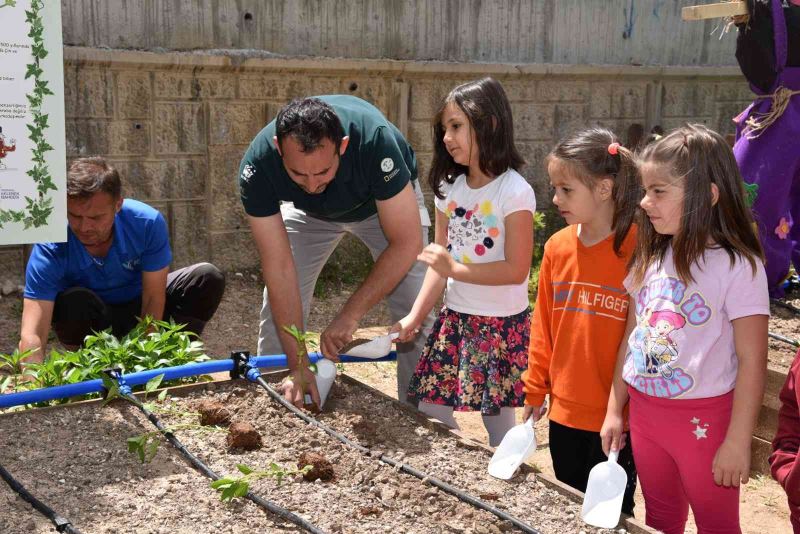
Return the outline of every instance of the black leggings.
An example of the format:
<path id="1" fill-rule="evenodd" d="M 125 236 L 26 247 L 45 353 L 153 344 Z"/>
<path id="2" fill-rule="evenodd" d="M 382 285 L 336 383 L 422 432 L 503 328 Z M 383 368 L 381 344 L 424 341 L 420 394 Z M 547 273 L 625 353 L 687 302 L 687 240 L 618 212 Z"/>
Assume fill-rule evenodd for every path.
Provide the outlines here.
<path id="1" fill-rule="evenodd" d="M 110 327 L 115 337 L 122 337 L 135 327 L 138 317 L 141 313 L 142 296 L 130 301 L 112 304 L 103 302 L 97 294 L 89 289 L 81 287 L 72 287 L 58 294 L 55 300 L 53 318 L 53 328 L 62 344 L 70 346 L 80 346 L 87 335 Z M 206 263 L 200 263 L 169 273 L 167 280 L 164 319 L 187 324 L 186 329 L 197 334 L 201 334 L 207 321 L 212 318 L 224 293 L 225 283 L 224 275 L 213 265 Z"/>
<path id="2" fill-rule="evenodd" d="M 580 491 L 585 493 L 590 470 L 596 465 L 608 459 L 602 450 L 602 445 L 599 433 L 576 429 L 562 425 L 551 420 L 549 424 L 549 447 L 556 478 L 560 481 Z M 637 481 L 637 473 L 632 452 L 632 446 L 629 433 L 626 433 L 626 446 L 619 452 L 618 463 L 627 472 L 628 480 L 623 501 L 622 511 L 629 515 L 633 515 L 634 497 Z"/>

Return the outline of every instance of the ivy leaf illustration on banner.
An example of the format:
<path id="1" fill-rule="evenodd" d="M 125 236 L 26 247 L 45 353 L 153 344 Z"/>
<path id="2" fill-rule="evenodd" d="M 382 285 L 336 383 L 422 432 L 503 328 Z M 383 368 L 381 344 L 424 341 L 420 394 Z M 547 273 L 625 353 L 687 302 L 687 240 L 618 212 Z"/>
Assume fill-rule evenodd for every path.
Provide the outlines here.
<path id="1" fill-rule="evenodd" d="M 36 228 L 46 225 L 49 217 L 53 211 L 52 198 L 45 195 L 48 191 L 57 189 L 49 173 L 45 160 L 45 153 L 55 149 L 45 139 L 45 131 L 48 127 L 48 115 L 42 113 L 41 105 L 45 96 L 54 94 L 43 77 L 44 72 L 39 62 L 48 55 L 43 39 L 44 23 L 41 14 L 44 4 L 43 0 L 32 0 L 30 10 L 25 11 L 26 23 L 30 26 L 28 35 L 33 41 L 31 48 L 33 59 L 26 67 L 25 79 L 33 78 L 34 84 L 32 92 L 26 95 L 29 105 L 29 109 L 34 123 L 26 125 L 29 131 L 29 139 L 35 144 L 32 153 L 35 166 L 26 173 L 35 182 L 38 195 L 36 199 L 26 197 L 26 210 L 0 210 L 0 229 L 6 223 L 13 222 L 17 223 L 22 222 L 25 229 Z M 0 7 L 16 7 L 16 0 L 0 0 Z"/>

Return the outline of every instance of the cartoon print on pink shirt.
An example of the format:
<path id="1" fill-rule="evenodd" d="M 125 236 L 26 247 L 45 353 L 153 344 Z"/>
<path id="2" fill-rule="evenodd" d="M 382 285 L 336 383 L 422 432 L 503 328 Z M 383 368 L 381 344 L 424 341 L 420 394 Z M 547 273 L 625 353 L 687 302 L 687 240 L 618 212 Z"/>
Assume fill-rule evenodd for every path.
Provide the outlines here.
<path id="1" fill-rule="evenodd" d="M 469 208 L 461 207 L 454 201 L 450 201 L 444 213 L 449 217 L 448 232 L 448 243 L 447 248 L 455 260 L 463 264 L 472 263 L 472 255 L 483 256 L 490 249 L 494 247 L 495 240 L 500 234 L 497 217 L 493 212 L 492 201 L 484 201 Z"/>
<path id="2" fill-rule="evenodd" d="M 629 343 L 629 353 L 623 374 L 632 377 L 630 384 L 638 390 L 649 395 L 664 398 L 677 398 L 689 391 L 695 386 L 695 379 L 679 365 L 681 349 L 679 344 L 684 337 L 679 333 L 684 328 L 701 326 L 711 318 L 712 311 L 698 291 L 686 295 L 687 285 L 672 276 L 652 280 L 635 294 L 637 325 L 631 335 Z"/>
<path id="3" fill-rule="evenodd" d="M 674 371 L 669 365 L 679 358 L 677 346 L 670 334 L 675 330 L 683 328 L 686 322 L 685 318 L 679 313 L 668 310 L 659 310 L 651 313 L 648 322 L 650 328 L 646 341 L 647 352 L 646 357 L 646 370 L 648 374 L 655 375 L 661 374 L 666 379 L 672 378 Z"/>

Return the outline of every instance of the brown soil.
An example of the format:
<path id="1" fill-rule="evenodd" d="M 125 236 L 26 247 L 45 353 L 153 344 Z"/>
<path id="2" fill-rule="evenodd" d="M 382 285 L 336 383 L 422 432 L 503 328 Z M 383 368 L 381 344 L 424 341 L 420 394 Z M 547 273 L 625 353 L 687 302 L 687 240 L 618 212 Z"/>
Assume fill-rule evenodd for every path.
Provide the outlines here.
<path id="1" fill-rule="evenodd" d="M 771 307 L 771 316 L 769 324 L 769 331 L 795 341 L 800 341 L 800 315 L 783 307 L 773 304 Z M 790 345 L 788 343 L 770 338 L 769 341 L 769 363 L 771 368 L 786 373 L 793 362 L 795 356 L 798 352 L 798 347 Z M 800 309 L 800 298 L 786 301 Z"/>
<path id="2" fill-rule="evenodd" d="M 227 445 L 232 449 L 239 449 L 247 451 L 251 451 L 261 448 L 263 443 L 261 435 L 251 423 L 247 422 L 235 422 L 230 425 L 226 440 Z"/>
<path id="3" fill-rule="evenodd" d="M 238 276 L 229 272 L 227 290 L 217 314 L 207 327 L 203 337 L 210 356 L 226 358 L 231 350 L 244 348 L 255 351 L 261 295 L 261 286 L 255 276 L 248 273 Z M 785 493 L 769 476 L 758 476 L 743 488 L 741 499 L 741 524 L 745 534 L 760 534 L 764 532 L 788 532 L 790 528 Z M 155 492 L 201 477 L 176 460 L 168 463 L 173 471 L 165 469 L 158 457 L 154 464 L 163 470 L 125 468 L 148 485 L 156 485 Z M 370 363 L 346 365 L 346 373 L 392 396 L 396 396 L 394 363 Z M 18 338 L 21 297 L 11 295 L 0 300 L 0 353 L 13 351 Z M 309 319 L 308 330 L 320 332 L 340 308 L 351 292 L 352 288 L 316 300 Z M 0 509 L 5 509 L 5 501 L 19 510 L 18 518 L 23 532 L 47 532 L 36 528 L 48 524 L 11 493 L 4 484 L 0 484 Z M 770 331 L 795 339 L 800 338 L 800 318 L 787 310 L 773 305 Z M 386 333 L 391 321 L 384 305 L 377 307 L 363 319 L 357 337 L 366 339 Z M 536 426 L 538 449 L 531 462 L 545 473 L 552 474 L 548 448 L 547 422 L 544 418 Z M 771 368 L 785 372 L 793 360 L 796 350 L 781 342 L 770 340 L 769 364 Z M 463 434 L 484 443 L 488 440 L 479 415 L 468 413 L 455 413 Z M 369 445 L 377 443 L 381 437 L 376 427 L 382 418 L 355 416 L 352 429 Z M 192 532 L 246 532 L 239 523 L 227 525 L 230 518 L 241 515 L 241 504 L 220 520 L 220 527 L 203 530 L 203 523 Z M 67 511 L 83 498 L 97 501 L 97 508 L 116 497 L 103 494 L 105 484 L 95 484 L 87 495 L 66 501 Z M 70 443 L 78 434 L 65 431 L 59 439 L 48 436 L 44 441 L 49 451 L 52 443 Z M 76 486 L 90 485 L 95 464 L 86 461 L 85 473 Z M 181 511 L 183 499 L 178 494 L 174 499 L 165 499 L 165 506 Z M 43 480 L 52 480 L 57 470 L 52 468 L 50 473 L 34 470 L 32 475 Z M 373 517 L 371 505 L 365 505 L 362 511 L 355 510 L 353 517 Z M 133 500 L 127 501 L 129 506 L 153 510 L 155 506 Z M 104 455 L 93 460 L 100 466 L 117 458 Z M 640 494 L 637 503 L 637 515 L 643 517 L 644 506 Z M 142 526 L 129 529 L 130 532 L 159 532 L 158 527 L 148 531 Z M 789 302 L 800 308 L 799 295 L 791 295 Z M 259 527 L 264 529 L 263 515 L 255 512 Z M 39 455 L 22 455 L 21 461 L 38 459 Z M 106 450 L 124 452 L 124 444 Z M 153 488 L 135 490 L 151 496 Z M 4 514 L 0 514 L 0 532 L 6 532 L 2 524 Z M 200 499 L 209 502 L 215 501 L 214 495 Z M 691 524 L 686 532 L 695 532 Z M 102 510 L 91 512 L 96 515 L 102 514 Z M 96 531 L 109 533 L 115 529 Z M 36 427 L 45 425 L 37 420 Z M 0 450 L 9 450 L 0 444 Z"/>
<path id="4" fill-rule="evenodd" d="M 4 460 L 5 466 L 36 494 L 53 504 L 86 534 L 115 532 L 189 534 L 200 532 L 263 532 L 298 531 L 247 502 L 221 503 L 207 479 L 187 466 L 175 449 L 163 443 L 153 463 L 143 465 L 125 449 L 125 439 L 153 428 L 132 406 L 118 403 L 102 408 L 97 402 L 50 410 L 3 415 L 0 450 L 14 450 L 16 456 Z M 272 477 L 251 483 L 253 492 L 293 511 L 330 533 L 400 532 L 416 534 L 450 532 L 491 534 L 513 530 L 508 524 L 387 465 L 341 444 L 315 427 L 311 427 L 275 403 L 257 386 L 241 383 L 213 383 L 185 397 L 166 401 L 175 412 L 183 411 L 202 398 L 221 401 L 233 411 L 237 420 L 251 421 L 267 439 L 262 449 L 244 455 L 229 452 L 222 434 L 191 430 L 177 431 L 179 439 L 218 474 L 235 477 L 238 463 L 265 471 L 273 462 L 290 470 L 300 452 L 323 454 L 336 466 L 337 477 L 329 482 L 305 482 L 301 476 L 278 484 Z M 353 384 L 339 383 L 321 419 L 354 441 L 362 441 L 352 424 L 369 416 L 378 426 L 384 453 L 470 492 L 496 495 L 496 504 L 546 532 L 596 532 L 579 521 L 579 506 L 523 472 L 509 482 L 493 479 L 484 470 L 490 454 L 452 436 L 433 430 L 389 401 Z M 50 533 L 50 526 L 2 485 L 0 499 L 5 504 L 0 520 L 0 531 L 6 534 Z M 162 415 L 166 425 L 182 422 L 177 415 Z"/>

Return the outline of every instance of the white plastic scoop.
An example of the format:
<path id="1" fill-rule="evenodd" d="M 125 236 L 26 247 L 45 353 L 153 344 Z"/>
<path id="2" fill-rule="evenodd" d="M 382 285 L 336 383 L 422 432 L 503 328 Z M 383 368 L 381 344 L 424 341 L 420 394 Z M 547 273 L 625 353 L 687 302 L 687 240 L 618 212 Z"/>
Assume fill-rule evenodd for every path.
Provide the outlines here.
<path id="1" fill-rule="evenodd" d="M 392 342 L 399 336 L 399 332 L 377 337 L 368 342 L 354 347 L 346 351 L 347 355 L 365 358 L 379 358 L 385 356 L 391 352 Z"/>
<path id="2" fill-rule="evenodd" d="M 489 474 L 496 478 L 507 480 L 513 476 L 517 469 L 536 449 L 536 441 L 532 416 L 526 422 L 515 426 L 507 432 L 490 461 L 488 467 Z"/>
<path id="3" fill-rule="evenodd" d="M 336 366 L 332 361 L 323 358 L 316 362 L 317 369 L 316 376 L 316 381 L 320 398 L 320 410 L 324 405 L 336 376 Z"/>
<path id="4" fill-rule="evenodd" d="M 583 504 L 581 516 L 586 523 L 599 528 L 613 528 L 618 524 L 627 481 L 627 475 L 624 469 L 617 463 L 618 457 L 618 451 L 611 451 L 608 456 L 608 461 L 597 464 L 590 472 Z"/>

